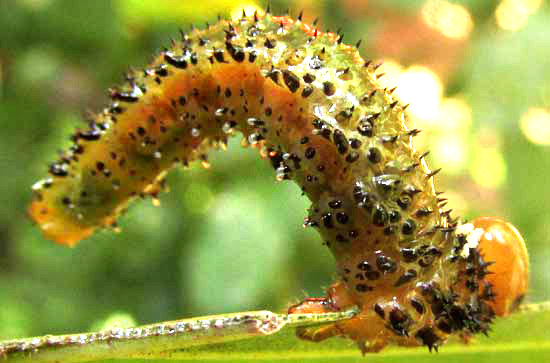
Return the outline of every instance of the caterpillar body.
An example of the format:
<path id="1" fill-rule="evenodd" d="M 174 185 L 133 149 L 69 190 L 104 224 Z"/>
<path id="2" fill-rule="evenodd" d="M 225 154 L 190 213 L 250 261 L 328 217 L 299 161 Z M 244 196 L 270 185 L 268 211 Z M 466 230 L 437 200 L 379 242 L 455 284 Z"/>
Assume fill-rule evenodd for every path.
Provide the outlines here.
<path id="1" fill-rule="evenodd" d="M 357 305 L 362 311 L 352 319 L 319 328 L 304 328 L 297 333 L 301 338 L 318 341 L 334 336 L 343 336 L 355 340 L 363 352 L 377 351 L 390 343 L 409 346 L 424 345 L 435 349 L 453 333 L 464 337 L 487 332 L 495 314 L 505 315 L 514 309 L 526 292 L 528 268 L 526 249 L 518 232 L 506 222 L 486 217 L 464 225 L 442 210 L 441 199 L 434 189 L 433 176 L 438 172 L 429 170 L 422 154 L 413 148 L 412 139 L 420 130 L 406 128 L 405 108 L 377 83 L 376 64 L 362 59 L 356 47 L 343 44 L 341 35 L 322 32 L 298 19 L 267 15 L 244 16 L 238 21 L 220 21 L 204 30 L 193 30 L 160 54 L 148 68 L 128 74 L 126 85 L 110 90 L 111 104 L 92 118 L 88 129 L 75 132 L 73 146 L 49 169 L 51 177 L 36 183 L 29 213 L 48 238 L 70 246 L 91 235 L 97 228 L 113 226 L 130 201 L 140 196 L 156 196 L 162 188 L 164 173 L 173 166 L 199 160 L 207 164 L 209 149 L 226 146 L 229 137 L 238 132 L 272 162 L 278 180 L 293 179 L 312 202 L 305 224 L 316 228 L 335 257 L 340 280 L 328 289 L 326 298 L 309 299 L 290 308 L 288 313 L 337 311 Z M 492 247 L 498 239 L 502 249 Z M 493 268 L 500 272 L 490 275 Z"/>

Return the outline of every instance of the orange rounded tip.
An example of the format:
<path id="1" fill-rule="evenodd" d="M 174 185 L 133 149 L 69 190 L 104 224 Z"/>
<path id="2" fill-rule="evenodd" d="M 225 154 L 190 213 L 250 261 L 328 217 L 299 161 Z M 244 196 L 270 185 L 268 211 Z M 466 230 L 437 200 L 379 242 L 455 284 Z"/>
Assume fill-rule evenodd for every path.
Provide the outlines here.
<path id="1" fill-rule="evenodd" d="M 37 223 L 46 238 L 63 245 L 72 246 L 76 245 L 80 241 L 88 237 L 94 232 L 94 228 L 75 223 L 74 219 L 62 213 L 57 209 L 49 207 L 41 201 L 35 200 L 30 205 L 28 212 L 32 220 Z"/>
<path id="2" fill-rule="evenodd" d="M 472 221 L 473 227 L 483 229 L 479 244 L 479 249 L 485 261 L 495 263 L 488 267 L 489 274 L 485 277 L 486 281 L 492 284 L 492 289 L 495 295 L 495 299 L 489 302 L 497 316 L 506 316 L 515 310 L 520 304 L 527 292 L 529 279 L 529 261 L 527 249 L 523 238 L 517 229 L 511 224 L 499 218 L 493 217 L 481 217 Z"/>

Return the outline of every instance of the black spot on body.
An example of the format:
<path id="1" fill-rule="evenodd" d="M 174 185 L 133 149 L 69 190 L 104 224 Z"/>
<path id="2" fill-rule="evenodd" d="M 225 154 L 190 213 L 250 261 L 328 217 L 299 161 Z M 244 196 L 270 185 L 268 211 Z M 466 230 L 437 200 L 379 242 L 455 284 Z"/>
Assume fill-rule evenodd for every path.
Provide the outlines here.
<path id="1" fill-rule="evenodd" d="M 265 47 L 267 47 L 269 49 L 273 49 L 275 47 L 276 41 L 277 40 L 266 38 L 265 42 L 264 43 Z"/>
<path id="2" fill-rule="evenodd" d="M 232 43 L 228 42 L 227 41 L 226 46 L 226 47 L 228 51 L 231 56 L 235 61 L 240 63 L 241 62 L 245 59 L 245 54 L 242 48 L 238 46 L 233 46 Z"/>
<path id="3" fill-rule="evenodd" d="M 365 261 L 360 262 L 357 266 L 358 269 L 364 271 L 370 271 L 372 270 L 372 266 L 370 265 L 368 261 L 365 260 Z"/>
<path id="4" fill-rule="evenodd" d="M 350 138 L 349 140 L 349 144 L 352 149 L 356 149 L 360 148 L 362 144 L 360 140 L 354 138 Z"/>
<path id="5" fill-rule="evenodd" d="M 329 207 L 333 209 L 336 209 L 341 208 L 342 204 L 343 203 L 339 200 L 333 200 L 329 202 L 328 203 Z"/>
<path id="6" fill-rule="evenodd" d="M 416 223 L 413 220 L 409 219 L 402 225 L 402 233 L 406 235 L 409 235 L 413 233 L 416 227 Z"/>
<path id="7" fill-rule="evenodd" d="M 378 269 L 384 273 L 394 273 L 397 269 L 397 263 L 390 257 L 383 255 L 379 255 L 376 260 L 376 262 Z"/>
<path id="8" fill-rule="evenodd" d="M 362 136 L 371 137 L 373 136 L 374 129 L 373 125 L 371 121 L 365 118 L 361 118 L 363 119 L 360 119 L 357 128 L 357 130 Z"/>
<path id="9" fill-rule="evenodd" d="M 396 202 L 402 210 L 407 210 L 411 204 L 412 202 L 411 197 L 407 195 L 401 195 L 396 201 Z"/>
<path id="10" fill-rule="evenodd" d="M 373 224 L 376 226 L 381 227 L 385 225 L 387 221 L 388 217 L 386 210 L 384 206 L 380 204 L 377 204 L 374 211 L 373 218 Z"/>
<path id="11" fill-rule="evenodd" d="M 401 218 L 401 216 L 399 212 L 395 210 L 391 210 L 388 215 L 389 215 L 389 221 L 392 223 L 398 222 Z"/>
<path id="12" fill-rule="evenodd" d="M 349 220 L 349 219 L 348 215 L 344 212 L 338 212 L 336 215 L 336 220 L 341 224 L 347 224 Z"/>
<path id="13" fill-rule="evenodd" d="M 381 152 L 376 148 L 374 147 L 372 147 L 368 149 L 367 154 L 367 158 L 371 163 L 375 164 L 380 162 L 382 158 Z"/>
<path id="14" fill-rule="evenodd" d="M 306 98 L 310 96 L 313 92 L 314 91 L 313 87 L 309 86 L 305 86 L 302 91 L 301 97 Z"/>
<path id="15" fill-rule="evenodd" d="M 357 151 L 351 151 L 346 157 L 346 162 L 351 163 L 357 161 L 360 155 Z"/>
<path id="16" fill-rule="evenodd" d="M 185 58 L 184 57 L 180 57 L 174 56 L 171 52 L 168 52 L 164 53 L 164 61 L 172 66 L 173 66 L 180 69 L 186 69 L 187 67 L 187 62 Z"/>
<path id="17" fill-rule="evenodd" d="M 161 77 L 166 77 L 168 74 L 167 66 L 164 64 L 162 64 L 159 66 L 154 70 L 155 74 Z"/>
<path id="18" fill-rule="evenodd" d="M 305 151 L 305 157 L 308 159 L 313 159 L 316 153 L 316 149 L 312 147 L 308 147 Z"/>
<path id="19" fill-rule="evenodd" d="M 111 93 L 111 99 L 129 103 L 134 103 L 138 101 L 139 99 L 140 98 L 132 93 L 120 92 L 115 91 Z"/>
<path id="20" fill-rule="evenodd" d="M 308 84 L 313 82 L 314 80 L 315 82 L 316 77 L 314 75 L 307 73 L 303 76 L 303 78 L 304 82 L 308 83 Z"/>
<path id="21" fill-rule="evenodd" d="M 214 50 L 214 52 L 213 54 L 215 59 L 220 63 L 225 63 L 224 55 L 224 51 L 221 49 L 217 49 L 219 50 Z"/>
<path id="22" fill-rule="evenodd" d="M 274 83 L 279 84 L 279 74 L 281 73 L 280 70 L 274 68 L 267 72 L 267 77 L 271 79 Z"/>
<path id="23" fill-rule="evenodd" d="M 323 92 L 324 92 L 326 96 L 331 96 L 335 94 L 336 90 L 336 88 L 332 82 L 327 81 L 323 83 Z"/>
<path id="24" fill-rule="evenodd" d="M 100 139 L 101 135 L 101 131 L 98 129 L 92 128 L 92 129 L 85 131 L 80 132 L 77 134 L 77 138 L 80 138 L 86 141 L 95 141 Z"/>
<path id="25" fill-rule="evenodd" d="M 341 130 L 337 129 L 335 129 L 333 135 L 333 140 L 335 144 L 337 147 L 338 152 L 341 154 L 346 154 L 348 150 L 348 142 L 344 134 Z"/>
<path id="26" fill-rule="evenodd" d="M 321 220 L 323 223 L 325 227 L 330 229 L 334 227 L 332 219 L 332 215 L 330 212 L 325 214 L 321 217 Z"/>
<path id="27" fill-rule="evenodd" d="M 342 123 L 350 119 L 353 115 L 353 108 L 345 110 L 344 110 L 339 113 L 336 117 L 336 120 L 341 123 Z"/>
<path id="28" fill-rule="evenodd" d="M 401 275 L 395 283 L 394 286 L 397 287 L 401 286 L 407 283 L 412 281 L 417 277 L 417 273 L 416 270 L 412 269 L 410 269 L 407 271 L 402 275 Z"/>
<path id="29" fill-rule="evenodd" d="M 292 93 L 296 92 L 296 91 L 300 86 L 300 81 L 298 77 L 293 73 L 287 70 L 282 71 L 283 75 L 283 79 L 286 85 Z"/>
<path id="30" fill-rule="evenodd" d="M 416 261 L 416 260 L 418 257 L 416 250 L 413 248 L 402 248 L 400 251 L 403 257 L 404 261 L 409 263 L 412 262 Z"/>
<path id="31" fill-rule="evenodd" d="M 119 114 L 123 113 L 125 109 L 122 107 L 117 103 L 113 103 L 109 108 L 109 112 L 113 114 Z"/>
<path id="32" fill-rule="evenodd" d="M 393 308 L 389 315 L 389 321 L 391 329 L 399 336 L 408 336 L 408 329 L 412 322 L 409 316 L 405 312 L 398 308 Z"/>

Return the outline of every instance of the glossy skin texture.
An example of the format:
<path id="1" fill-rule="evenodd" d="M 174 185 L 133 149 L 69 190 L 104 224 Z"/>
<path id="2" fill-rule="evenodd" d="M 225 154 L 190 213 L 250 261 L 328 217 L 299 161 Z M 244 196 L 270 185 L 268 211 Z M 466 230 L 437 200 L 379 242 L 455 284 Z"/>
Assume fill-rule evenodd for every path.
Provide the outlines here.
<path id="1" fill-rule="evenodd" d="M 480 217 L 471 222 L 477 228 L 482 228 L 484 233 L 479 243 L 479 248 L 481 253 L 486 261 L 492 261 L 496 262 L 487 269 L 492 273 L 486 276 L 486 280 L 492 284 L 495 295 L 495 301 L 489 302 L 498 316 L 506 316 L 515 310 L 519 305 L 528 291 L 529 273 L 529 264 L 528 255 L 525 243 L 522 237 L 517 229 L 509 223 L 501 219 L 493 217 Z"/>
<path id="2" fill-rule="evenodd" d="M 78 131 L 74 137 L 75 144 L 50 170 L 51 177 L 36 184 L 30 214 L 48 238 L 71 246 L 100 228 L 112 226 L 131 200 L 137 197 L 156 196 L 162 188 L 164 173 L 175 164 L 197 160 L 207 164 L 209 149 L 226 146 L 228 137 L 241 132 L 247 145 L 255 146 L 272 163 L 278 180 L 294 180 L 311 201 L 306 226 L 316 228 L 335 258 L 339 281 L 328 289 L 328 297 L 304 302 L 291 308 L 291 312 L 312 312 L 333 311 L 359 305 L 360 313 L 352 320 L 300 332 L 302 338 L 318 341 L 334 336 L 344 336 L 356 341 L 363 352 L 378 351 L 388 344 L 439 346 L 453 333 L 465 336 L 487 331 L 494 314 L 489 304 L 493 296 L 487 292 L 487 265 L 469 239 L 470 228 L 463 227 L 443 209 L 445 201 L 434 191 L 433 176 L 438 172 L 429 170 L 422 153 L 414 149 L 412 140 L 419 131 L 407 129 L 404 108 L 392 97 L 392 90 L 383 89 L 378 83 L 377 66 L 361 58 L 356 48 L 342 43 L 338 35 L 321 32 L 297 19 L 268 15 L 264 17 L 252 16 L 235 21 L 221 21 L 205 30 L 195 30 L 160 54 L 148 68 L 128 75 L 128 83 L 111 92 L 112 103 L 95 117 L 88 130 Z"/>

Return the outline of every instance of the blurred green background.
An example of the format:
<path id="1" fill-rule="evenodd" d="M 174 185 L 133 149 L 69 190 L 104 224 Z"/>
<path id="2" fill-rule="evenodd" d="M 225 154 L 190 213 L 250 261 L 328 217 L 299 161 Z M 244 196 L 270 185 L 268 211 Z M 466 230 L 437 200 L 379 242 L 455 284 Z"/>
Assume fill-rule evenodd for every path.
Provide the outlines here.
<path id="1" fill-rule="evenodd" d="M 223 0 L 87 1 L 61 0 L 0 0 L 0 168 L 4 175 L 0 184 L 0 339 L 52 333 L 73 332 L 99 328 L 109 320 L 144 323 L 207 314 L 259 309 L 280 311 L 307 295 L 319 296 L 335 277 L 332 258 L 315 231 L 301 228 L 308 202 L 293 183 L 275 183 L 273 169 L 253 151 L 240 148 L 236 138 L 227 152 L 213 152 L 209 171 L 198 166 L 174 171 L 169 176 L 170 193 L 161 195 L 162 208 L 154 208 L 149 201 L 135 203 L 121 221 L 122 233 L 102 232 L 71 249 L 46 241 L 25 215 L 32 183 L 45 176 L 49 162 L 56 160 L 56 152 L 68 146 L 70 133 L 81 124 L 84 111 L 100 109 L 107 101 L 107 88 L 120 82 L 128 66 L 142 66 L 182 28 L 216 21 L 217 14 L 229 17 L 243 6 L 263 8 L 263 2 Z M 322 28 L 342 28 L 347 42 L 354 43 L 362 37 L 361 53 L 367 58 L 384 61 L 384 84 L 398 86 L 397 93 L 403 103 L 410 103 L 410 126 L 424 129 L 417 143 L 421 150 L 431 150 L 430 166 L 444 169 L 436 181 L 439 190 L 447 192 L 450 207 L 466 218 L 492 214 L 511 220 L 522 232 L 528 244 L 532 266 L 530 302 L 550 300 L 550 191 L 550 87 L 550 5 L 543 0 L 388 1 L 330 0 L 271 1 L 275 15 L 288 9 L 295 15 L 304 8 L 306 22 L 318 17 Z"/>

